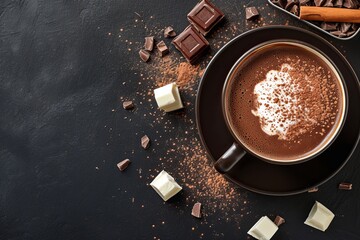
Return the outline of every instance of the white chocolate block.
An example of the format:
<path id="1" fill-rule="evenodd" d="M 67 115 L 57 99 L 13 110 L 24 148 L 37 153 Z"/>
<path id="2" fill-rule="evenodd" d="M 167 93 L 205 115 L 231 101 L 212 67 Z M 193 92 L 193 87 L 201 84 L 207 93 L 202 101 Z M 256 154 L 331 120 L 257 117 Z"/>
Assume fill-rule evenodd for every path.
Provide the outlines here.
<path id="1" fill-rule="evenodd" d="M 170 176 L 167 172 L 163 170 L 158 175 L 150 184 L 153 188 L 160 196 L 164 201 L 166 201 L 175 195 L 180 191 L 182 190 L 182 187 L 176 182 L 172 176 Z"/>
<path id="2" fill-rule="evenodd" d="M 172 83 L 159 88 L 158 88 L 154 90 L 155 99 L 157 103 L 158 107 L 166 112 L 168 112 L 176 110 L 183 108 L 183 106 L 178 87 L 177 87 L 176 83 Z"/>
<path id="3" fill-rule="evenodd" d="M 308 217 L 304 222 L 305 224 L 322 231 L 325 231 L 328 227 L 332 221 L 335 215 L 327 208 L 323 205 L 320 203 L 316 201 L 311 210 Z"/>
<path id="4" fill-rule="evenodd" d="M 274 222 L 270 220 L 267 216 L 262 216 L 258 221 L 247 233 L 253 237 L 260 240 L 270 240 L 276 232 L 278 230 L 278 226 L 276 226 Z"/>

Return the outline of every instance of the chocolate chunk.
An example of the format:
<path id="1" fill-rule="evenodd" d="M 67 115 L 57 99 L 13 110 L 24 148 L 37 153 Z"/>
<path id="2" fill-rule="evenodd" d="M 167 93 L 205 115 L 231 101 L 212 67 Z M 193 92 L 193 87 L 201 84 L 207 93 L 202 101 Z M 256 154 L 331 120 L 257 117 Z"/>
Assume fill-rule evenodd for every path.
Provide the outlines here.
<path id="1" fill-rule="evenodd" d="M 192 209 L 191 215 L 197 218 L 201 218 L 201 203 L 197 202 L 198 203 L 195 203 Z"/>
<path id="2" fill-rule="evenodd" d="M 299 16 L 299 9 L 298 5 L 295 5 L 291 8 L 290 12 L 297 16 Z"/>
<path id="3" fill-rule="evenodd" d="M 273 3 L 278 6 L 282 8 L 285 8 L 287 2 L 285 1 L 287 0 L 272 0 L 272 4 Z M 309 1 L 311 0 L 307 0 Z"/>
<path id="4" fill-rule="evenodd" d="M 346 37 L 347 36 L 346 33 L 344 33 L 340 31 L 331 31 L 330 33 L 341 38 L 342 37 Z"/>
<path id="5" fill-rule="evenodd" d="M 301 7 L 302 6 L 306 6 L 311 5 L 311 4 L 310 0 L 301 0 L 299 2 Z"/>
<path id="6" fill-rule="evenodd" d="M 318 187 L 314 187 L 310 189 L 309 188 L 308 193 L 318 192 L 319 188 L 318 190 Z"/>
<path id="7" fill-rule="evenodd" d="M 246 15 L 246 20 L 249 20 L 254 19 L 259 16 L 259 13 L 257 9 L 255 8 L 257 7 L 248 7 L 245 9 Z"/>
<path id="8" fill-rule="evenodd" d="M 130 110 L 134 108 L 134 105 L 132 101 L 124 101 L 123 104 L 123 108 L 126 110 Z"/>
<path id="9" fill-rule="evenodd" d="M 284 220 L 281 216 L 277 215 L 274 221 L 275 225 L 279 226 L 278 227 L 283 224 L 285 223 L 285 218 Z"/>
<path id="10" fill-rule="evenodd" d="M 142 61 L 147 62 L 150 58 L 150 53 L 145 50 L 141 49 L 139 52 L 139 55 Z"/>
<path id="11" fill-rule="evenodd" d="M 189 21 L 198 31 L 204 35 L 207 35 L 215 25 L 223 19 L 224 15 L 222 11 L 210 2 L 207 0 L 202 0 L 193 8 L 187 16 L 187 17 Z"/>
<path id="12" fill-rule="evenodd" d="M 343 0 L 335 0 L 334 5 L 334 7 L 342 7 L 343 3 Z"/>
<path id="13" fill-rule="evenodd" d="M 351 8 L 352 9 L 357 8 L 358 3 L 357 2 L 356 0 L 344 0 L 343 5 L 343 7 L 347 8 Z"/>
<path id="14" fill-rule="evenodd" d="M 151 52 L 153 50 L 154 42 L 154 37 L 152 36 L 148 37 L 145 37 L 144 49 Z"/>
<path id="15" fill-rule="evenodd" d="M 314 0 L 315 6 L 323 6 L 326 1 L 327 0 Z"/>
<path id="16" fill-rule="evenodd" d="M 285 9 L 289 11 L 294 5 L 298 5 L 299 4 L 299 0 L 287 0 L 287 2 L 285 8 Z"/>
<path id="17" fill-rule="evenodd" d="M 162 57 L 169 53 L 169 50 L 164 41 L 162 41 L 157 44 L 157 48 L 161 57 Z"/>
<path id="18" fill-rule="evenodd" d="M 142 148 L 147 149 L 149 148 L 150 144 L 150 140 L 148 136 L 146 135 L 144 135 L 141 139 L 141 144 Z"/>
<path id="19" fill-rule="evenodd" d="M 169 26 L 165 28 L 164 31 L 164 37 L 168 38 L 170 37 L 174 37 L 176 36 L 176 32 L 174 30 L 171 26 Z"/>
<path id="20" fill-rule="evenodd" d="M 338 187 L 338 189 L 343 190 L 352 190 L 352 184 L 350 183 L 340 183 Z"/>
<path id="21" fill-rule="evenodd" d="M 338 24 L 336 23 L 332 23 L 325 22 L 321 23 L 320 27 L 324 30 L 329 31 L 337 30 L 337 28 Z"/>
<path id="22" fill-rule="evenodd" d="M 352 26 L 352 23 L 341 23 L 340 27 L 340 31 L 344 33 L 347 33 Z"/>
<path id="23" fill-rule="evenodd" d="M 208 49 L 209 45 L 208 41 L 199 33 L 191 26 L 188 26 L 185 30 L 176 37 L 173 41 L 174 46 L 180 51 L 187 60 L 189 62 L 192 64 L 196 62 L 203 53 Z"/>
<path id="24" fill-rule="evenodd" d="M 131 162 L 129 159 L 126 159 L 122 161 L 117 164 L 117 168 L 118 167 L 120 171 L 124 171 L 128 166 Z"/>
<path id="25" fill-rule="evenodd" d="M 327 7 L 333 7 L 334 5 L 333 4 L 333 0 L 326 0 L 325 4 L 322 6 Z"/>

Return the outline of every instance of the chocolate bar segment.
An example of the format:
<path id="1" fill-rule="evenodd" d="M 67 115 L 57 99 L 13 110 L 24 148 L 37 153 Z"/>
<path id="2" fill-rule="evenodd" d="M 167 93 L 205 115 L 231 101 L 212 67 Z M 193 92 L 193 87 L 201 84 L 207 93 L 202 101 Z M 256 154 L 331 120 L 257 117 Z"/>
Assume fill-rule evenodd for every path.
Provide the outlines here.
<path id="1" fill-rule="evenodd" d="M 180 51 L 187 60 L 189 63 L 194 64 L 204 52 L 208 49 L 209 45 L 208 41 L 199 33 L 192 26 L 188 26 L 185 30 L 176 37 L 173 41 L 174 46 Z"/>
<path id="2" fill-rule="evenodd" d="M 187 16 L 188 19 L 191 24 L 200 32 L 204 35 L 204 36 L 208 34 L 215 25 L 223 19 L 224 15 L 222 11 L 214 5 L 207 0 L 202 0 L 193 8 Z"/>
<path id="3" fill-rule="evenodd" d="M 257 9 L 255 8 L 257 7 L 247 7 L 245 10 L 246 16 L 246 20 L 250 20 L 254 19 L 259 16 L 259 13 Z"/>
<path id="4" fill-rule="evenodd" d="M 164 41 L 160 41 L 157 45 L 157 48 L 159 53 L 161 57 L 163 57 L 170 52 L 169 51 L 169 50 Z"/>
<path id="5" fill-rule="evenodd" d="M 154 42 L 154 37 L 152 36 L 148 37 L 145 37 L 144 49 L 151 52 L 153 50 Z"/>

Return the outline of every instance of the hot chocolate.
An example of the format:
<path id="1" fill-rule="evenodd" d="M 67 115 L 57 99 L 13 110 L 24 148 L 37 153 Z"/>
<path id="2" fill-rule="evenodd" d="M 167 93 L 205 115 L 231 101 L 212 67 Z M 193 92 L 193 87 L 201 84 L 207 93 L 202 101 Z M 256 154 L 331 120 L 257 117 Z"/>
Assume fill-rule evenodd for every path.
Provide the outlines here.
<path id="1" fill-rule="evenodd" d="M 228 119 L 234 133 L 243 145 L 258 155 L 268 159 L 283 160 L 295 160 L 304 158 L 315 153 L 330 141 L 337 131 L 344 115 L 344 91 L 338 75 L 329 63 L 314 53 L 300 46 L 285 43 L 275 45 L 252 54 L 238 67 L 234 73 L 228 89 L 226 110 L 228 114 Z"/>

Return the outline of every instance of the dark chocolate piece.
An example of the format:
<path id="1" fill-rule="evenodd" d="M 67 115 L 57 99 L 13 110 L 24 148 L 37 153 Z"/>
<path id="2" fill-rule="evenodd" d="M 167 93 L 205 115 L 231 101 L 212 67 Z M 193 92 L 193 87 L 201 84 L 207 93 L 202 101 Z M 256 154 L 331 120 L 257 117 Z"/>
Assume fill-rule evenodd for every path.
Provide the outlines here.
<path id="1" fill-rule="evenodd" d="M 142 49 L 139 51 L 139 55 L 142 61 L 147 62 L 150 58 L 150 53 L 147 51 Z"/>
<path id="2" fill-rule="evenodd" d="M 134 108 L 134 105 L 132 101 L 124 101 L 123 104 L 123 108 L 126 110 L 130 110 Z"/>
<path id="3" fill-rule="evenodd" d="M 352 25 L 352 23 L 341 23 L 340 26 L 340 31 L 344 33 L 347 33 L 350 29 Z"/>
<path id="4" fill-rule="evenodd" d="M 298 5 L 295 5 L 291 8 L 290 12 L 297 16 L 299 16 L 299 9 Z"/>
<path id="5" fill-rule="evenodd" d="M 149 148 L 150 144 L 150 140 L 148 136 L 146 135 L 144 135 L 141 139 L 141 144 L 142 148 L 147 149 Z"/>
<path id="6" fill-rule="evenodd" d="M 154 37 L 152 36 L 148 37 L 145 37 L 144 49 L 151 52 L 153 50 L 154 42 Z"/>
<path id="7" fill-rule="evenodd" d="M 209 44 L 207 40 L 191 26 L 188 26 L 185 30 L 176 37 L 172 42 L 176 48 L 180 51 L 187 60 L 189 62 L 192 64 L 197 61 L 200 56 L 206 51 L 209 46 Z"/>
<path id="8" fill-rule="evenodd" d="M 299 4 L 299 0 L 287 0 L 287 2 L 285 8 L 285 9 L 289 11 L 290 10 L 291 10 L 294 5 L 298 5 Z"/>
<path id="9" fill-rule="evenodd" d="M 278 215 L 277 215 L 274 221 L 275 225 L 279 226 L 278 227 L 283 224 L 285 223 L 285 219 Z"/>
<path id="10" fill-rule="evenodd" d="M 338 187 L 338 189 L 343 190 L 352 190 L 352 184 L 350 183 L 340 183 Z"/>
<path id="11" fill-rule="evenodd" d="M 197 202 L 198 203 L 195 203 L 192 209 L 191 215 L 197 218 L 201 218 L 201 203 Z"/>
<path id="12" fill-rule="evenodd" d="M 223 19 L 224 15 L 222 11 L 210 2 L 207 0 L 202 0 L 193 8 L 187 16 L 188 19 L 191 24 L 200 32 L 204 35 L 207 35 L 216 24 Z"/>
<path id="13" fill-rule="evenodd" d="M 157 45 L 157 48 L 161 57 L 162 57 L 169 53 L 169 50 L 164 41 L 160 41 Z"/>
<path id="14" fill-rule="evenodd" d="M 336 23 L 322 22 L 324 23 L 321 23 L 320 27 L 324 30 L 329 31 L 337 30 L 337 28 L 338 24 Z"/>
<path id="15" fill-rule="evenodd" d="M 246 20 L 250 20 L 254 19 L 259 16 L 259 13 L 257 9 L 255 8 L 257 7 L 247 7 L 245 10 L 246 16 Z"/>
<path id="16" fill-rule="evenodd" d="M 342 7 L 343 3 L 343 0 L 335 0 L 334 5 L 334 7 Z"/>
<path id="17" fill-rule="evenodd" d="M 273 3 L 278 6 L 282 8 L 285 8 L 287 2 L 285 1 L 287 0 L 272 0 Z M 309 1 L 311 0 L 307 0 Z"/>
<path id="18" fill-rule="evenodd" d="M 322 6 L 327 7 L 333 7 L 334 5 L 333 4 L 333 0 L 326 0 L 325 4 Z"/>
<path id="19" fill-rule="evenodd" d="M 315 6 L 323 6 L 326 0 L 314 0 Z"/>
<path id="20" fill-rule="evenodd" d="M 308 193 L 318 192 L 319 188 L 318 190 L 318 187 L 314 187 L 310 189 L 309 188 Z"/>
<path id="21" fill-rule="evenodd" d="M 346 37 L 347 36 L 346 33 L 344 33 L 338 30 L 339 31 L 331 31 L 330 33 L 341 38 L 342 37 Z"/>
<path id="22" fill-rule="evenodd" d="M 170 37 L 174 37 L 176 36 L 176 32 L 174 30 L 171 26 L 169 26 L 165 28 L 164 31 L 164 37 L 168 38 Z"/>
<path id="23" fill-rule="evenodd" d="M 311 4 L 310 1 L 311 0 L 301 0 L 299 1 L 301 6 L 307 6 Z"/>
<path id="24" fill-rule="evenodd" d="M 357 8 L 358 2 L 355 0 L 344 0 L 343 5 L 343 7 L 348 8 L 354 9 Z"/>
<path id="25" fill-rule="evenodd" d="M 124 171 L 129 165 L 131 162 L 129 159 L 126 159 L 122 161 L 117 164 L 117 166 L 120 171 Z"/>

